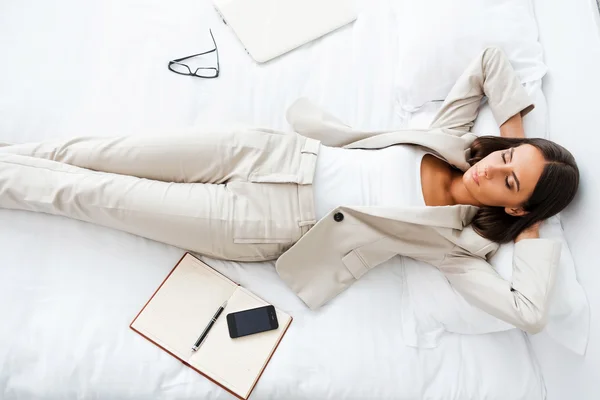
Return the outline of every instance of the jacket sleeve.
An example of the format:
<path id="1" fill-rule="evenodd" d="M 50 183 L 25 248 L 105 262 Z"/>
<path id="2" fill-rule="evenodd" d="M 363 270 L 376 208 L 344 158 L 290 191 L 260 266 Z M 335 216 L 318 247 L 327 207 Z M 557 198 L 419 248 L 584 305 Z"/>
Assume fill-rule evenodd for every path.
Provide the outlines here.
<path id="1" fill-rule="evenodd" d="M 560 242 L 548 239 L 526 239 L 515 244 L 513 260 L 513 272 L 511 281 L 506 281 L 484 260 L 456 250 L 450 253 L 439 267 L 456 291 L 462 294 L 467 301 L 496 317 L 532 334 L 540 332 L 545 327 L 548 301 L 554 282 L 555 272 L 560 258 L 561 246 Z"/>
<path id="2" fill-rule="evenodd" d="M 473 60 L 454 85 L 432 123 L 430 128 L 447 128 L 466 132 L 470 131 L 477 116 L 481 99 L 486 95 L 496 121 L 499 126 L 503 124 L 511 117 L 520 112 L 523 117 L 534 108 L 529 96 L 521 84 L 505 53 L 500 49 L 493 47 L 488 47 L 477 58 Z"/>

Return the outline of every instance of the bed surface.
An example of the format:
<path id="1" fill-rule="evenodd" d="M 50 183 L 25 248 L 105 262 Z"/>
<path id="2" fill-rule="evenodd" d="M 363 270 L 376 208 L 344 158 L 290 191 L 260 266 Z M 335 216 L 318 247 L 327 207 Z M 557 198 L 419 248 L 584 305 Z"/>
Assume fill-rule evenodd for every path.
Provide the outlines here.
<path id="1" fill-rule="evenodd" d="M 24 142 L 79 135 L 171 134 L 179 128 L 222 124 L 257 125 L 286 130 L 285 110 L 297 97 L 306 96 L 357 128 L 386 129 L 403 126 L 395 108 L 395 43 L 391 1 L 358 1 L 360 19 L 353 25 L 262 66 L 253 63 L 228 27 L 221 22 L 208 0 L 174 0 L 87 1 L 63 0 L 53 3 L 29 0 L 0 3 L 0 142 Z M 116 231 L 56 217 L 0 209 L 0 398 L 227 399 L 231 396 L 129 330 L 129 323 L 181 256 L 182 250 Z M 592 318 L 592 337 L 585 360 L 565 352 L 552 342 L 532 341 L 518 330 L 477 336 L 446 335 L 438 348 L 425 350 L 405 346 L 400 338 L 401 258 L 396 258 L 367 275 L 328 306 L 316 312 L 309 311 L 278 278 L 272 263 L 244 264 L 203 259 L 210 265 L 295 317 L 294 321 L 251 397 L 255 399 L 389 398 L 472 399 L 542 399 L 547 385 L 550 399 L 563 399 L 576 381 L 580 399 L 591 398 L 596 382 L 592 368 L 599 371 L 598 322 Z M 572 76 L 579 62 L 563 60 L 564 54 L 574 55 L 575 49 L 553 30 L 552 20 L 559 14 L 580 22 L 581 13 L 540 13 L 542 40 L 552 72 L 547 78 L 549 107 L 582 113 L 576 122 L 551 114 L 552 136 L 575 126 L 580 133 L 596 125 L 591 99 L 600 91 L 599 80 L 584 85 L 593 68 Z M 592 228 L 600 222 L 590 211 L 598 190 L 589 186 L 578 200 L 577 211 L 565 213 L 564 222 L 570 244 L 593 307 L 600 305 L 600 298 L 592 292 L 599 273 L 595 270 L 590 244 Z M 212 29 L 219 48 L 222 76 L 215 80 L 202 80 L 169 73 L 166 61 L 201 51 L 211 44 L 208 28 Z M 559 139 L 588 165 L 594 165 L 590 147 L 578 145 L 575 135 L 564 133 Z M 588 94 L 586 108 L 562 97 L 578 94 L 580 87 Z M 583 53 L 600 66 L 598 39 L 586 38 L 598 51 Z M 596 221 L 586 235 L 580 232 L 581 221 Z M 566 77 L 579 80 L 577 91 L 571 90 Z M 591 171 L 584 173 L 584 184 L 594 179 Z M 578 36 L 572 39 L 583 46 L 583 39 Z M 567 7 L 563 0 L 556 7 Z"/>

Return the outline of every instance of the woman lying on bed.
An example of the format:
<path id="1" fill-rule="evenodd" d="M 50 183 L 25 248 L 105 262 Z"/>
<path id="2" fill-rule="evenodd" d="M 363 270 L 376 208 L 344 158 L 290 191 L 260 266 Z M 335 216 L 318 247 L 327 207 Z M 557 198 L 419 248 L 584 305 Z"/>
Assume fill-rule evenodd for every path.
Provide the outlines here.
<path id="1" fill-rule="evenodd" d="M 429 262 L 441 270 L 456 290 L 477 307 L 528 332 L 539 332 L 545 324 L 546 307 L 560 253 L 560 243 L 538 238 L 539 223 L 566 208 L 578 189 L 579 173 L 572 155 L 558 144 L 542 139 L 524 139 L 521 118 L 534 108 L 503 52 L 491 47 L 480 54 L 457 81 L 429 129 L 382 132 L 357 132 L 304 100 L 297 101 L 287 114 L 297 134 L 258 130 L 210 132 L 182 136 L 103 138 L 81 138 L 55 143 L 25 144 L 0 147 L 0 207 L 61 215 L 133 233 L 216 258 L 244 261 L 276 260 L 277 271 L 285 282 L 312 308 L 319 307 L 353 283 L 368 270 L 398 254 Z M 477 137 L 469 132 L 485 94 L 503 137 Z M 502 243 L 516 241 L 512 281 L 504 281 L 486 261 Z"/>

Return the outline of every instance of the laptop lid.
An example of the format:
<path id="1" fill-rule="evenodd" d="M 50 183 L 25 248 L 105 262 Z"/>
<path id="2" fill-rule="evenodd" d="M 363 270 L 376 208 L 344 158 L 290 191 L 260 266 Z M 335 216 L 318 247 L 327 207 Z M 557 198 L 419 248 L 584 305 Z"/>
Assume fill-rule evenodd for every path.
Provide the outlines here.
<path id="1" fill-rule="evenodd" d="M 258 62 L 265 62 L 296 48 L 356 20 L 355 0 L 213 0 L 215 7 L 222 17 L 226 24 L 230 26 L 252 58 Z"/>

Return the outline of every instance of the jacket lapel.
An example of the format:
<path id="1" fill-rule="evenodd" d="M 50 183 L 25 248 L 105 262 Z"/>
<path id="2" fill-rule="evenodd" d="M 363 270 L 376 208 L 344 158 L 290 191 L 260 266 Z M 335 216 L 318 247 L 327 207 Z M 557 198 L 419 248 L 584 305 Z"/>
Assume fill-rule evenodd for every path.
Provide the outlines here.
<path id="1" fill-rule="evenodd" d="M 365 224 L 391 237 L 396 237 L 406 231 L 405 224 L 412 224 L 422 226 L 429 226 L 435 228 L 439 234 L 449 241 L 473 254 L 484 258 L 493 254 L 497 249 L 499 245 L 477 234 L 470 224 L 479 207 L 467 205 L 456 205 L 454 206 L 430 207 L 397 207 L 393 208 L 379 207 L 339 207 L 340 211 L 348 213 Z"/>
<path id="2" fill-rule="evenodd" d="M 462 136 L 457 136 L 449 134 L 440 130 L 405 130 L 378 134 L 352 143 L 343 147 L 347 148 L 378 149 L 398 144 L 411 144 L 423 146 L 440 156 L 451 164 L 459 169 L 464 171 L 468 169 L 469 165 L 466 160 L 468 156 L 468 150 L 469 146 L 472 141 L 473 134 L 466 134 Z"/>
<path id="3" fill-rule="evenodd" d="M 332 147 L 342 147 L 349 144 L 369 137 L 382 132 L 362 132 L 355 130 L 342 122 L 334 116 L 318 107 L 306 98 L 300 98 L 293 103 L 289 108 L 286 114 L 286 117 L 293 130 L 303 136 L 319 140 L 322 144 Z"/>
<path id="4" fill-rule="evenodd" d="M 379 149 L 398 144 L 413 144 L 425 147 L 461 170 L 466 170 L 470 167 L 466 160 L 469 156 L 469 147 L 476 136 L 470 133 L 445 129 L 419 130 L 380 131 L 364 132 L 353 129 L 329 113 L 321 109 L 305 98 L 300 98 L 288 109 L 287 118 L 296 133 L 315 139 L 327 146 L 359 149 Z"/>
<path id="5" fill-rule="evenodd" d="M 468 205 L 457 205 L 453 206 L 429 207 L 387 207 L 365 206 L 341 207 L 339 208 L 351 213 L 360 219 L 365 219 L 360 216 L 372 219 L 380 219 L 376 225 L 385 224 L 384 220 L 443 228 L 447 228 L 461 230 L 470 223 L 478 209 L 477 207 Z"/>

